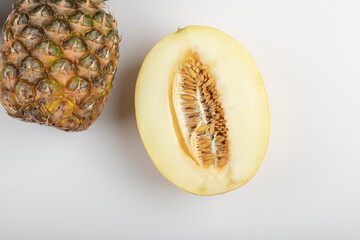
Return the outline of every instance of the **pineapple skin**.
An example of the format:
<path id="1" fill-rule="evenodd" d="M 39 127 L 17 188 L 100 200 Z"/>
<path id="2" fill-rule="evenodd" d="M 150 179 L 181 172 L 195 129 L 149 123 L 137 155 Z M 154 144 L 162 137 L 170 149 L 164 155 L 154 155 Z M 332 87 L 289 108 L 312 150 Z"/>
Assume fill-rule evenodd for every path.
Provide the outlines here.
<path id="1" fill-rule="evenodd" d="M 114 84 L 114 76 L 116 72 L 119 58 L 119 47 L 120 39 L 118 33 L 116 20 L 108 13 L 103 10 L 103 0 L 21 0 L 13 5 L 13 9 L 6 22 L 3 29 L 4 37 L 2 45 L 0 63 L 0 101 L 10 116 L 28 122 L 34 122 L 44 125 L 52 126 L 65 131 L 82 131 L 88 129 L 100 115 L 108 99 L 110 91 Z"/>

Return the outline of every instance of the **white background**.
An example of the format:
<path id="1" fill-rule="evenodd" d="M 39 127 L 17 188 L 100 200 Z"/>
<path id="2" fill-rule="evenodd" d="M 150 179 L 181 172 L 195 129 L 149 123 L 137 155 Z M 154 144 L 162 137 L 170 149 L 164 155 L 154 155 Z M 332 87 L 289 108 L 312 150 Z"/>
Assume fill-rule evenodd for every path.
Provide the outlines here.
<path id="1" fill-rule="evenodd" d="M 267 1 L 185 0 L 178 1 L 162 0 L 122 1 L 112 0 L 108 3 L 119 23 L 119 29 L 123 36 L 116 86 L 102 115 L 89 131 L 81 133 L 65 133 L 58 130 L 10 119 L 1 107 L 0 119 L 0 240 L 92 240 L 141 239 L 173 240 L 190 239 L 205 240 L 220 239 L 360 239 L 360 45 L 360 0 Z M 218 28 L 236 38 L 253 56 L 262 74 L 269 98 L 271 114 L 271 132 L 269 148 L 262 166 L 252 181 L 239 189 L 221 196 L 205 197 L 194 196 L 178 189 L 161 176 L 150 160 L 143 146 L 137 130 L 134 113 L 134 89 L 139 68 L 148 51 L 164 36 L 185 25 L 206 25 Z M 10 0 L 1 0 L 1 23 L 5 20 L 11 6 Z"/>

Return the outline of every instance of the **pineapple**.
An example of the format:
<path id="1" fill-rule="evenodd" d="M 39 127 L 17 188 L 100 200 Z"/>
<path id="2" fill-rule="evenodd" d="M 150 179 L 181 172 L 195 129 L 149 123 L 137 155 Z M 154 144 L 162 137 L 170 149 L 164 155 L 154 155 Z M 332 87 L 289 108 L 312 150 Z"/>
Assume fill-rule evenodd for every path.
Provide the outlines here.
<path id="1" fill-rule="evenodd" d="M 0 65 L 0 101 L 10 116 L 28 122 L 34 122 L 44 125 L 52 126 L 65 131 L 82 131 L 88 129 L 99 116 L 107 100 L 112 87 L 119 57 L 119 47 L 120 39 L 118 34 L 116 20 L 103 9 L 105 0 L 21 0 L 13 6 L 13 10 L 6 21 L 3 32 L 4 36 L 1 52 Z"/>

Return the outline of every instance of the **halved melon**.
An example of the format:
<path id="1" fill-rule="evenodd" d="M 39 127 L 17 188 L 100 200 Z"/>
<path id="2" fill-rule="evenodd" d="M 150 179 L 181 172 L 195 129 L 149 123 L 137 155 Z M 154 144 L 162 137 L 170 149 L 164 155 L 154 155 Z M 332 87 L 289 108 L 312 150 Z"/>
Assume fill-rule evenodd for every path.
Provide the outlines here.
<path id="1" fill-rule="evenodd" d="M 159 42 L 151 51 L 146 58 L 143 64 L 137 80 L 135 102 L 137 123 L 142 140 L 151 158 L 158 169 L 167 179 L 181 189 L 199 195 L 211 195 L 223 193 L 233 190 L 247 183 L 256 173 L 264 157 L 268 143 L 270 126 L 268 101 L 265 88 L 258 69 L 251 57 L 241 45 L 228 35 L 214 28 L 198 26 L 190 26 L 169 35 Z"/>

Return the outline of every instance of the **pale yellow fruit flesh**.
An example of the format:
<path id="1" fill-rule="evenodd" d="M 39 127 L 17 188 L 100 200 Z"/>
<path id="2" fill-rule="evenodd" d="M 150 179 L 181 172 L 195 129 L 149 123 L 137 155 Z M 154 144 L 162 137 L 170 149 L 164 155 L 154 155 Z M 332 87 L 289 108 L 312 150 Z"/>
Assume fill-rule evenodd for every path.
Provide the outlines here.
<path id="1" fill-rule="evenodd" d="M 265 88 L 258 69 L 251 57 L 243 47 L 231 37 L 216 29 L 199 26 L 190 26 L 169 35 L 159 42 L 151 51 L 146 58 L 139 74 L 136 87 L 135 102 L 137 123 L 142 140 L 151 158 L 158 169 L 168 180 L 183 190 L 200 195 L 212 195 L 231 191 L 245 184 L 253 177 L 260 166 L 265 154 L 268 143 L 270 127 L 269 107 Z M 190 155 L 180 137 L 178 120 L 174 111 L 172 92 L 175 71 L 190 52 L 196 53 L 203 64 L 209 66 L 210 73 L 214 76 L 216 83 L 216 89 L 219 95 L 219 100 L 225 113 L 226 123 L 228 130 L 230 149 L 230 157 L 226 165 L 221 168 L 214 167 L 206 168 L 198 165 Z"/>

